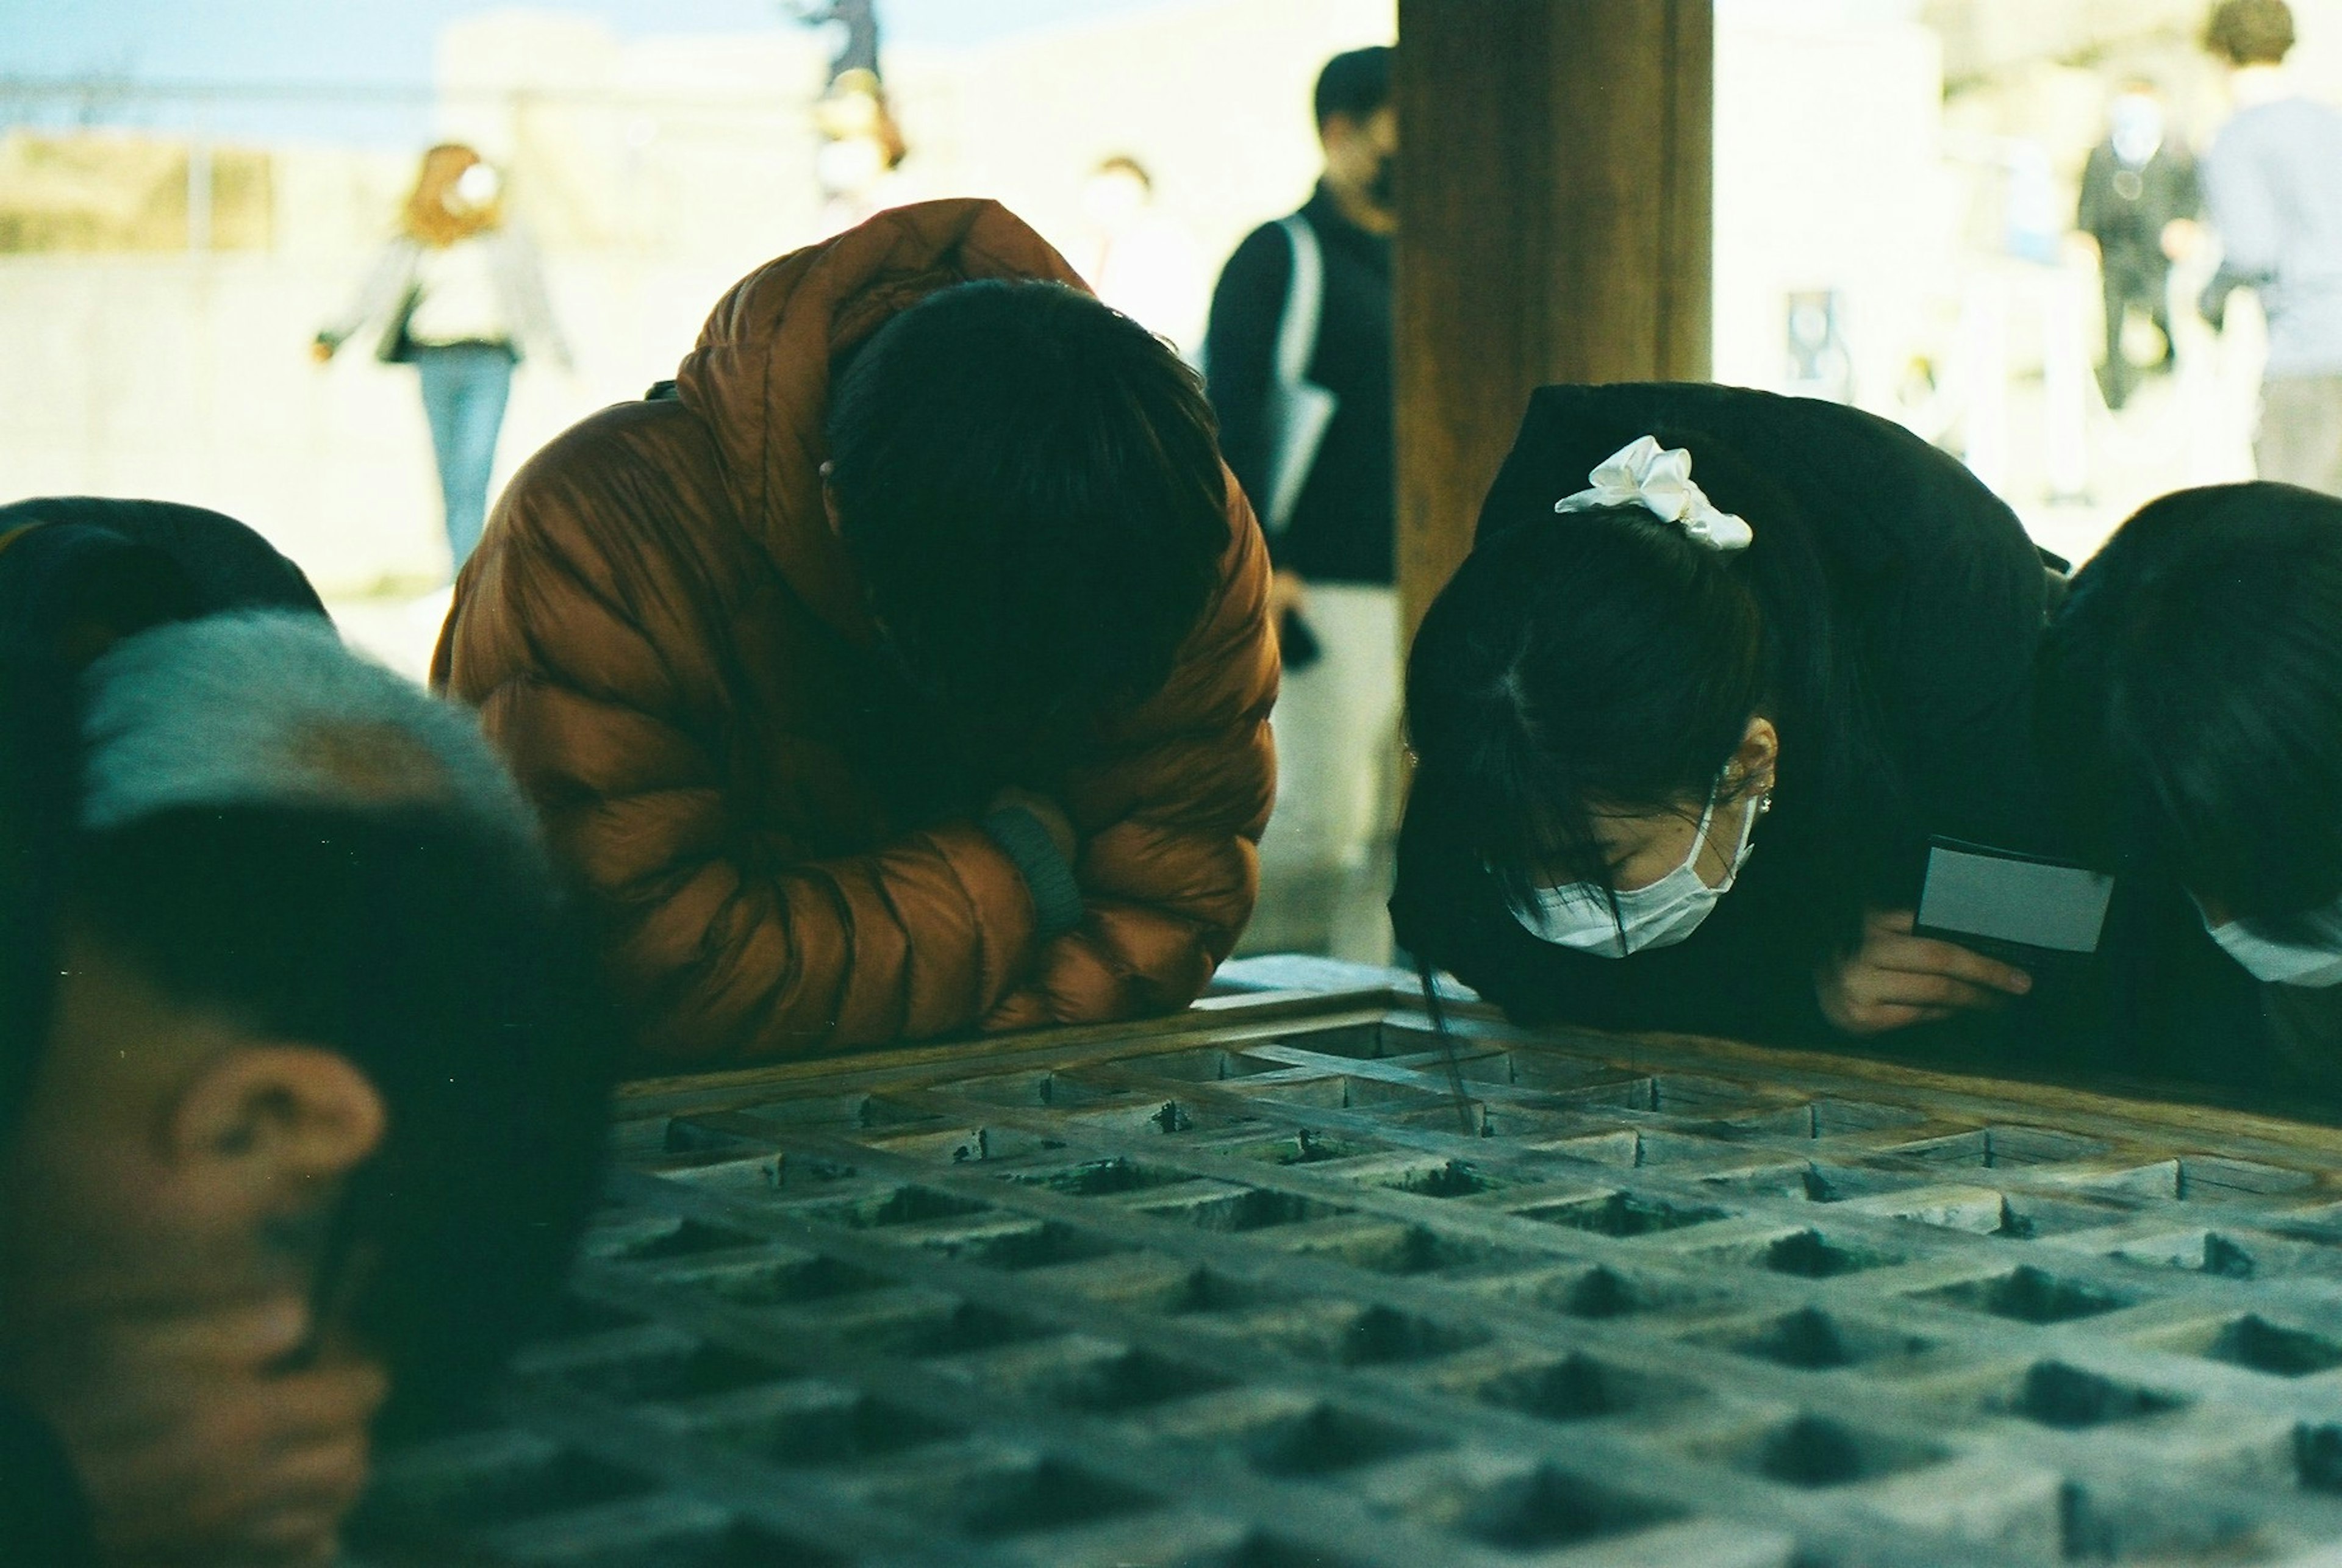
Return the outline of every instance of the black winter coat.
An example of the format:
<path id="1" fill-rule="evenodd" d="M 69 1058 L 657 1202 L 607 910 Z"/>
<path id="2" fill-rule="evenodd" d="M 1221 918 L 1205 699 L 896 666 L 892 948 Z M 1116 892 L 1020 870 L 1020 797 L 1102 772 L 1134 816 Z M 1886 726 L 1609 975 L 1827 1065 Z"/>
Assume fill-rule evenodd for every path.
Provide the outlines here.
<path id="1" fill-rule="evenodd" d="M 1919 891 L 1930 834 L 2042 852 L 2057 849 L 2032 742 L 2032 668 L 2052 578 L 2013 514 L 1955 460 L 1889 422 L 1837 404 L 1698 384 L 1542 388 L 1480 514 L 1481 542 L 1512 527 L 1554 526 L 1553 502 L 1584 488 L 1594 466 L 1640 435 L 1670 429 L 1692 450 L 1696 481 L 1703 450 L 1721 448 L 1767 476 L 1801 519 L 1749 515 L 1761 551 L 1769 527 L 1804 525 L 1818 561 L 1835 637 L 1867 701 L 1866 714 L 1782 712 L 1778 806 L 1759 827 L 1751 861 L 1704 924 L 1684 944 L 1616 959 L 1545 944 L 1517 924 L 1494 875 L 1442 843 L 1439 827 L 1411 807 L 1402 829 L 1392 914 L 1401 945 L 1466 983 L 1521 1022 L 1563 1021 L 1611 1029 L 1683 1032 L 1787 1044 L 1835 1041 L 1813 995 L 1814 969 L 1857 929 L 1863 908 L 1912 908 Z M 1839 804 L 1843 820 L 1798 788 L 1799 757 L 1829 725 L 1868 724 L 1879 763 L 1864 800 Z M 1825 855 L 1852 841 L 1858 854 Z"/>

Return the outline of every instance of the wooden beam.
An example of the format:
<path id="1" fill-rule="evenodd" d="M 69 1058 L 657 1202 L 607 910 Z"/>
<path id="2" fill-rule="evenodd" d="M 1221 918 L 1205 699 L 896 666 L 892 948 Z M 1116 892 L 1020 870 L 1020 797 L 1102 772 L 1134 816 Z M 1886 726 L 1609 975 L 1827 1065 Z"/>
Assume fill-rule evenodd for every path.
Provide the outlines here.
<path id="1" fill-rule="evenodd" d="M 1402 0 L 1395 85 L 1402 138 L 1396 287 L 1397 472 L 1400 583 L 1409 631 L 1468 549 L 1479 504 L 1512 440 L 1531 389 L 1551 383 L 1706 378 L 1710 366 L 1713 21 L 1711 0 Z"/>

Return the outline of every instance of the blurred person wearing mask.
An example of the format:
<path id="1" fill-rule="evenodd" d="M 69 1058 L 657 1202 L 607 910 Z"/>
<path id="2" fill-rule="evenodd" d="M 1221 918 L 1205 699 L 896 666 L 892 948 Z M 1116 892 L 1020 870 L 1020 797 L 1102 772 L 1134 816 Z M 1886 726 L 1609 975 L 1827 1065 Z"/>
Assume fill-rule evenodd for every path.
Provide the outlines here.
<path id="1" fill-rule="evenodd" d="M 2171 265 L 2190 249 L 2200 205 L 2196 167 L 2187 149 L 2170 135 L 2164 106 L 2150 83 L 2134 80 L 2114 98 L 2109 107 L 2110 135 L 2091 152 L 2083 174 L 2077 227 L 2093 240 L 2098 255 L 2105 310 L 2105 359 L 2099 379 L 2109 409 L 2124 408 L 2136 384 L 2137 372 L 2124 348 L 2125 330 L 2134 308 L 2145 314 L 2159 334 L 2163 348 L 2154 369 L 2167 372 L 2175 359 L 2168 300 Z"/>
<path id="2" fill-rule="evenodd" d="M 501 177 L 472 147 L 445 143 L 428 150 L 401 215 L 400 234 L 388 244 L 349 308 L 315 335 L 312 357 L 324 365 L 350 336 L 379 325 L 378 360 L 416 365 L 439 477 L 452 570 L 460 570 L 483 532 L 496 447 L 515 364 L 528 354 L 541 353 L 565 372 L 573 366 L 569 350 L 552 314 L 534 247 L 505 212 Z"/>
<path id="3" fill-rule="evenodd" d="M 2342 114 L 2301 94 L 2284 64 L 2295 42 L 2294 19 L 2285 0 L 2224 0 L 2212 13 L 2205 35 L 2206 48 L 2228 66 L 2236 111 L 2204 156 L 2202 175 L 2207 211 L 2223 249 L 2221 265 L 2203 301 L 2206 318 L 2219 326 L 2229 294 L 2240 286 L 2257 291 L 2268 324 L 2268 348 L 2255 451 L 2258 477 L 2342 494 Z"/>
<path id="4" fill-rule="evenodd" d="M 197 509 L 80 501 L 0 537 L 0 1553 L 12 1562 L 325 1563 L 365 1478 L 372 1429 L 389 1393 L 395 1420 L 419 1419 L 471 1395 L 549 1295 L 588 1203 L 601 1124 L 590 977 L 577 962 L 525 807 L 465 718 L 343 651 L 304 584 L 277 578 L 264 544 Z"/>
<path id="5" fill-rule="evenodd" d="M 718 303 L 675 380 L 576 424 L 519 471 L 456 591 L 432 678 L 474 704 L 548 815 L 554 846 L 586 884 L 645 1056 L 706 1064 L 1178 1010 L 1199 994 L 1248 918 L 1273 769 L 1266 716 L 1276 683 L 1260 531 L 1221 462 L 1200 383 L 1167 345 L 1083 291 L 1062 256 L 996 203 L 963 199 L 905 206 L 751 272 Z"/>
<path id="6" fill-rule="evenodd" d="M 1311 951 L 1371 963 L 1388 962 L 1391 941 L 1383 911 L 1396 813 L 1396 766 L 1402 647 L 1396 580 L 1391 261 L 1398 129 L 1390 95 L 1391 49 L 1378 46 L 1339 55 L 1322 69 L 1313 99 L 1326 169 L 1314 195 L 1298 212 L 1253 231 L 1227 261 L 1214 295 L 1204 360 L 1228 463 L 1263 517 L 1276 573 L 1270 607 L 1281 633 L 1287 673 L 1275 719 L 1280 760 L 1276 813 L 1263 844 L 1263 904 L 1250 948 Z"/>
<path id="7" fill-rule="evenodd" d="M 2037 699 L 2043 748 L 2092 859 L 2124 880 L 2102 948 L 2109 965 L 2102 1035 L 2108 1066 L 2342 1095 L 2342 501 L 2294 486 L 2256 482 L 2187 490 L 2156 500 L 2129 520 L 2078 574 L 2043 644 Z"/>
<path id="8" fill-rule="evenodd" d="M 1207 296 L 1203 259 L 1191 236 L 1156 205 L 1153 177 L 1134 157 L 1119 155 L 1103 160 L 1085 180 L 1080 200 L 1095 240 L 1084 275 L 1100 299 L 1172 343 L 1192 359 L 1198 352 Z"/>

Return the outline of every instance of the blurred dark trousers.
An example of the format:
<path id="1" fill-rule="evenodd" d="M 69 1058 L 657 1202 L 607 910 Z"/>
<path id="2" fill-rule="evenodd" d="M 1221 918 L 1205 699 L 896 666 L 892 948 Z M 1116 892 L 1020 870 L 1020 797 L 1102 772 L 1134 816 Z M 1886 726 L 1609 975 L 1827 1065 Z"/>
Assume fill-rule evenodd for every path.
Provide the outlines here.
<path id="1" fill-rule="evenodd" d="M 2263 383 L 2261 413 L 2254 444 L 2257 477 L 2342 496 L 2342 375 L 2270 378 Z"/>
<path id="2" fill-rule="evenodd" d="M 2167 269 L 2151 269 L 2111 261 L 2104 265 L 2102 273 L 2106 343 L 2101 385 L 2109 409 L 2122 409 L 2137 381 L 2137 371 L 2124 355 L 2122 339 L 2128 313 L 2134 307 L 2143 309 L 2164 337 L 2166 365 L 2172 356 Z"/>
<path id="3" fill-rule="evenodd" d="M 477 543 L 483 530 L 497 439 L 509 393 L 515 355 L 502 343 L 468 342 L 445 345 L 418 345 L 413 349 L 435 455 L 453 568 L 459 570 Z"/>

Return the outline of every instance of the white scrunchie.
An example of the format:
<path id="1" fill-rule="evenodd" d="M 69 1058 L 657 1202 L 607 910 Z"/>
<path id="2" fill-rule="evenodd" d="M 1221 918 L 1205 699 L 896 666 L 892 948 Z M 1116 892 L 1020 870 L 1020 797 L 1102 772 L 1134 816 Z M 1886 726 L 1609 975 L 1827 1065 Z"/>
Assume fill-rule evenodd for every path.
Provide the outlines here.
<path id="1" fill-rule="evenodd" d="M 1555 503 L 1556 514 L 1634 504 L 1642 506 L 1662 520 L 1678 524 L 1696 542 L 1723 554 L 1744 550 L 1753 543 L 1753 531 L 1744 519 L 1717 510 L 1690 477 L 1691 454 L 1684 449 L 1663 449 L 1653 436 L 1644 435 L 1601 464 L 1589 475 L 1591 487 Z"/>

